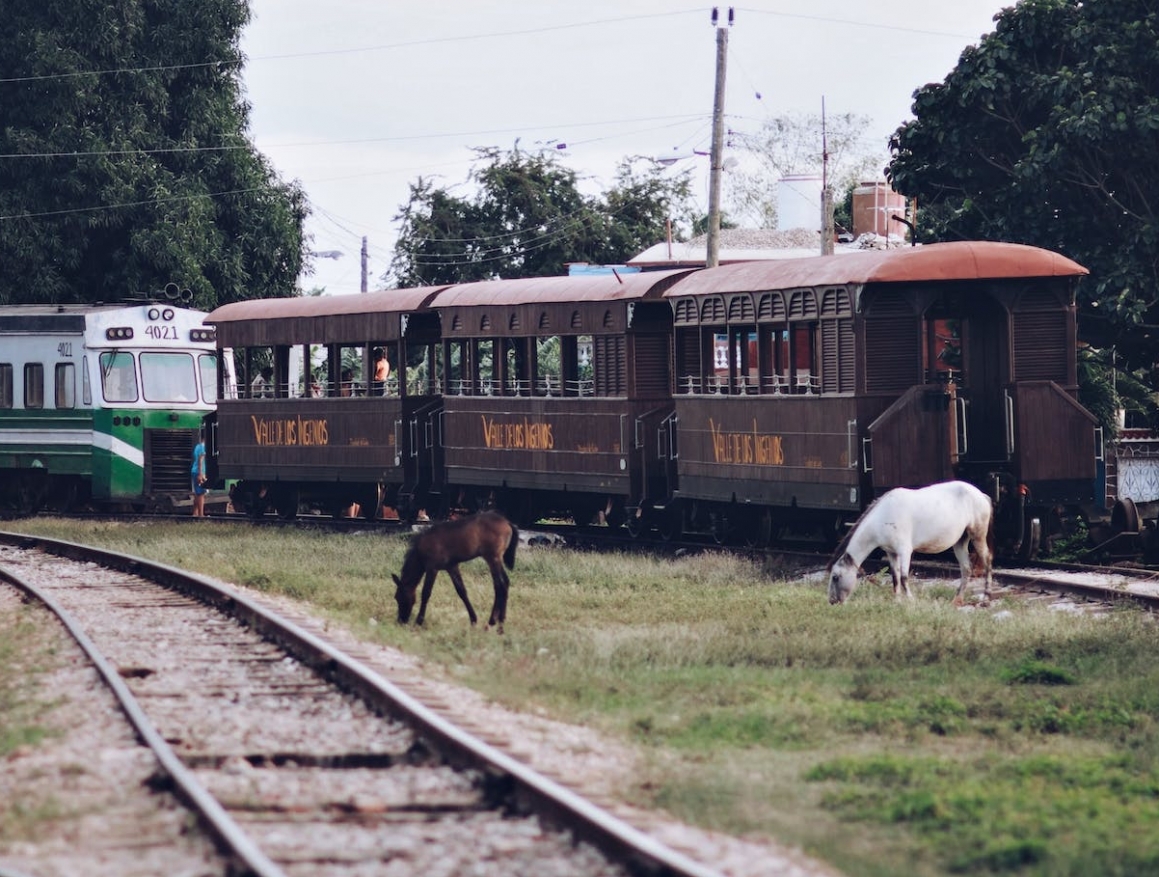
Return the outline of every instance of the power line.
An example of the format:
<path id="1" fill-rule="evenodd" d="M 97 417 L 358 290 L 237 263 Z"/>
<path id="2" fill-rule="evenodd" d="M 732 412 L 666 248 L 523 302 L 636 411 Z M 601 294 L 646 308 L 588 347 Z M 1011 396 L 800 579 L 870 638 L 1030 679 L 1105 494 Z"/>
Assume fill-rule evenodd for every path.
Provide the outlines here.
<path id="1" fill-rule="evenodd" d="M 286 60 L 303 58 L 385 51 L 429 45 L 532 35 L 549 32 L 598 26 L 608 24 L 621 24 L 628 21 L 663 18 L 702 13 L 701 9 L 687 9 L 668 12 L 632 15 L 612 18 L 552 25 L 517 30 L 421 39 L 387 44 L 253 57 L 249 61 Z M 217 66 L 239 65 L 247 59 L 243 57 L 231 60 L 170 65 L 118 68 L 18 77 L 0 78 L 0 84 L 34 82 L 94 75 L 125 74 L 172 71 Z"/>
<path id="2" fill-rule="evenodd" d="M 256 144 L 248 143 L 242 144 L 215 146 L 166 147 L 133 149 L 41 152 L 37 153 L 0 153 L 0 159 L 106 157 L 146 155 L 177 154 L 230 151 L 257 148 Z M 428 134 L 401 135 L 386 137 L 349 139 L 326 141 L 305 141 L 270 145 L 264 148 L 291 148 L 416 141 L 462 137 L 473 137 L 526 132 L 527 125 L 517 127 Z M 661 127 L 671 127 L 701 118 L 703 114 L 682 114 L 650 117 L 544 125 L 539 127 L 554 130 L 665 121 L 672 124 Z M 610 135 L 604 138 L 595 138 L 587 142 L 625 135 Z M 643 130 L 659 130 L 658 127 Z"/>

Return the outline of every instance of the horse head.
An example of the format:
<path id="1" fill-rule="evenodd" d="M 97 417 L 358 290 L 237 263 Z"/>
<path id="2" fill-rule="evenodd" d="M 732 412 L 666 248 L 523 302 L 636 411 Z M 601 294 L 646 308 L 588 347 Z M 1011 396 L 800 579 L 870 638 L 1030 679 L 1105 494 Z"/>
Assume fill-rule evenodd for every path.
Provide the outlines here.
<path id="1" fill-rule="evenodd" d="M 395 598 L 398 608 L 398 620 L 399 624 L 405 624 L 409 621 L 415 602 L 417 588 L 423 573 L 423 565 L 418 553 L 413 548 L 405 555 L 401 576 L 392 574 L 392 579 L 396 585 Z"/>
<path id="2" fill-rule="evenodd" d="M 405 625 L 409 620 L 414 605 L 416 588 L 413 586 L 409 587 L 405 586 L 398 576 L 392 574 L 392 578 L 396 586 L 395 597 L 398 608 L 398 622 Z"/>
<path id="3" fill-rule="evenodd" d="M 829 578 L 828 595 L 830 604 L 836 604 L 843 603 L 854 591 L 858 582 L 859 566 L 847 552 L 828 567 Z"/>

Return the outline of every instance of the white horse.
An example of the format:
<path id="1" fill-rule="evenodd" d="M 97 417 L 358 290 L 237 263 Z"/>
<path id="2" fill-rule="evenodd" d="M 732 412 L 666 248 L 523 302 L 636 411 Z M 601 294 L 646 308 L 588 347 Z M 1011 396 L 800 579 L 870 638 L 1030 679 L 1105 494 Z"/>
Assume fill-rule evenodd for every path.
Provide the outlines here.
<path id="1" fill-rule="evenodd" d="M 829 600 L 831 604 L 843 603 L 856 588 L 861 563 L 874 549 L 880 547 L 889 561 L 895 595 L 910 595 L 907 584 L 912 553 L 937 554 L 952 547 L 960 566 L 961 582 L 954 600 L 954 605 L 961 605 L 971 574 L 970 543 L 984 565 L 986 597 L 992 584 L 992 561 L 993 521 L 991 500 L 973 485 L 960 481 L 949 481 L 918 489 L 896 488 L 886 493 L 870 505 L 836 550 L 829 566 Z"/>

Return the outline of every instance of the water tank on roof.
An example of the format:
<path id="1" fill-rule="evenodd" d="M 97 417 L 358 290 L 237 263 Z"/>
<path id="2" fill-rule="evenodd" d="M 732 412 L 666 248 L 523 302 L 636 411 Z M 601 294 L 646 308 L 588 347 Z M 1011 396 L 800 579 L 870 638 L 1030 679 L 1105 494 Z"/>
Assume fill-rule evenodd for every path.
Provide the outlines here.
<path id="1" fill-rule="evenodd" d="M 778 198 L 777 207 L 778 217 L 777 228 L 782 231 L 800 228 L 819 230 L 821 226 L 822 180 L 820 175 L 797 174 L 783 176 L 778 185 Z"/>
<path id="2" fill-rule="evenodd" d="M 861 183 L 854 189 L 852 199 L 852 219 L 854 236 L 871 233 L 883 236 L 893 235 L 904 237 L 908 231 L 905 226 L 890 219 L 891 215 L 905 216 L 905 197 L 895 192 L 885 181 L 867 181 Z"/>

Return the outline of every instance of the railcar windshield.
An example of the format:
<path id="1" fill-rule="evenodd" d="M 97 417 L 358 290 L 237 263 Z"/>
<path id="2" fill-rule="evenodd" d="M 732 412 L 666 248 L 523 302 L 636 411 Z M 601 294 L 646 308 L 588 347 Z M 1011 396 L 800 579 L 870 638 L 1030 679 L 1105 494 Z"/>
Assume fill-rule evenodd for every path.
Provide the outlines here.
<path id="1" fill-rule="evenodd" d="M 217 400 L 217 381 L 218 361 L 215 354 L 207 353 L 198 355 L 198 371 L 200 378 L 202 400 L 208 404 L 214 404 Z"/>
<path id="2" fill-rule="evenodd" d="M 118 403 L 138 401 L 138 391 L 134 357 L 130 352 L 113 351 L 100 354 L 100 362 L 102 390 L 105 401 Z"/>
<path id="3" fill-rule="evenodd" d="M 162 353 L 141 353 L 142 378 L 145 402 L 196 402 L 198 398 L 197 390 L 198 380 L 193 357 L 188 353 L 166 352 Z"/>

